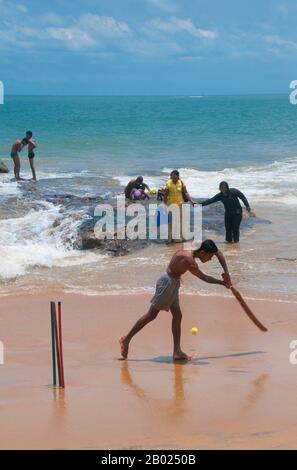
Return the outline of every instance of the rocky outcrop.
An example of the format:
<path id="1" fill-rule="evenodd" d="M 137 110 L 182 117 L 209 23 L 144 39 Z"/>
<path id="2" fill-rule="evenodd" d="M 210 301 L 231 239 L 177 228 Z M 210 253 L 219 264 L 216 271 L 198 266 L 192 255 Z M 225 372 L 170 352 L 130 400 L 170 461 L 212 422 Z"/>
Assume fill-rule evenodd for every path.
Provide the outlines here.
<path id="1" fill-rule="evenodd" d="M 80 226 L 78 237 L 75 244 L 77 248 L 82 250 L 99 249 L 104 253 L 109 254 L 113 256 L 122 256 L 144 248 L 150 244 L 150 240 L 144 240 L 114 239 L 100 239 L 95 235 L 93 221 L 89 220 Z"/>
<path id="2" fill-rule="evenodd" d="M 97 219 L 92 216 L 92 212 L 89 212 L 90 218 L 86 220 L 84 220 L 78 230 L 75 247 L 82 250 L 87 250 L 98 249 L 105 253 L 110 254 L 113 256 L 122 256 L 144 248 L 153 243 L 167 243 L 163 240 L 138 239 L 134 240 L 126 239 L 112 239 L 108 238 L 104 239 L 97 238 L 94 230 L 95 224 Z M 209 237 L 209 230 L 213 231 L 224 237 L 225 232 L 224 223 L 224 209 L 221 205 L 217 204 L 207 208 L 203 213 L 203 239 Z M 242 224 L 242 231 L 249 229 L 256 224 L 270 223 L 269 221 L 255 217 L 246 216 L 244 212 Z"/>
<path id="3" fill-rule="evenodd" d="M 123 239 L 115 233 L 115 238 L 108 238 L 102 239 L 97 237 L 95 231 L 96 224 L 99 219 L 94 213 L 95 207 L 99 204 L 104 204 L 108 203 L 113 206 L 115 217 L 117 212 L 116 205 L 114 198 L 104 198 L 99 196 L 89 197 L 82 197 L 71 194 L 50 194 L 50 189 L 46 185 L 44 189 L 41 182 L 41 190 L 39 187 L 39 192 L 27 191 L 23 193 L 27 201 L 30 201 L 30 208 L 36 199 L 37 207 L 39 207 L 40 202 L 40 198 L 55 205 L 59 206 L 59 217 L 53 224 L 53 229 L 61 230 L 65 244 L 81 250 L 98 250 L 104 254 L 108 254 L 112 256 L 123 256 L 145 248 L 151 244 L 166 244 L 166 240 L 150 240 L 148 236 L 137 240 Z M 218 233 L 223 240 L 225 233 L 224 222 L 224 207 L 220 204 L 214 204 L 203 209 L 203 239 L 210 237 L 212 232 Z M 244 216 L 241 227 L 243 232 L 257 224 L 269 223 L 270 222 L 256 217 L 248 217 Z M 63 224 L 69 217 L 69 220 L 68 231 Z M 130 218 L 126 217 L 126 226 Z"/>

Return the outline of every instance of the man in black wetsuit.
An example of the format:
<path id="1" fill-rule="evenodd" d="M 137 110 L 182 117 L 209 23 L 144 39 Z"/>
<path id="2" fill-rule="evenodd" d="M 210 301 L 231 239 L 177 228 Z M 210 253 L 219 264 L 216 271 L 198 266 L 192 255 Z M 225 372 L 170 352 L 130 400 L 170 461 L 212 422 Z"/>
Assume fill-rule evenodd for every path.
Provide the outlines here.
<path id="1" fill-rule="evenodd" d="M 212 198 L 205 201 L 200 204 L 203 206 L 209 205 L 219 201 L 220 201 L 224 204 L 225 210 L 225 220 L 226 238 L 226 242 L 230 243 L 234 242 L 235 243 L 239 242 L 240 231 L 239 230 L 242 219 L 242 208 L 239 199 L 241 199 L 249 213 L 251 211 L 249 203 L 246 197 L 239 190 L 234 188 L 229 188 L 228 182 L 222 181 L 219 186 L 220 192 Z"/>
<path id="2" fill-rule="evenodd" d="M 124 191 L 126 199 L 130 199 L 131 193 L 133 189 L 144 190 L 150 190 L 149 186 L 145 183 L 144 184 L 143 178 L 142 176 L 138 176 L 135 180 L 131 180 L 127 185 Z"/>

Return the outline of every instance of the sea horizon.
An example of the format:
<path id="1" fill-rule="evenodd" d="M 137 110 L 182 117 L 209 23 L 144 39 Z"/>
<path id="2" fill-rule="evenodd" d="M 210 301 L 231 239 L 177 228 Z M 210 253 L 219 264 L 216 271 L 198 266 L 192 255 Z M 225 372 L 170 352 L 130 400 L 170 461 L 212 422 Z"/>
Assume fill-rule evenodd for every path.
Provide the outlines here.
<path id="1" fill-rule="evenodd" d="M 289 98 L 290 91 L 288 87 L 288 92 L 271 92 L 267 93 L 263 92 L 252 93 L 248 92 L 240 93 L 202 93 L 204 92 L 182 93 L 174 94 L 172 93 L 168 94 L 164 93 L 144 94 L 138 94 L 127 93 L 123 94 L 119 93 L 108 93 L 104 94 L 96 93 L 70 93 L 72 94 L 64 93 L 31 93 L 27 94 L 21 93 L 5 93 L 5 97 L 32 97 L 30 96 L 39 97 L 57 97 L 61 96 L 78 97 L 140 97 L 181 97 L 185 96 L 190 97 L 200 96 L 221 97 L 229 97 L 236 96 L 234 97 L 249 96 L 247 97 L 256 96 L 275 96 L 277 95 L 286 96 Z"/>

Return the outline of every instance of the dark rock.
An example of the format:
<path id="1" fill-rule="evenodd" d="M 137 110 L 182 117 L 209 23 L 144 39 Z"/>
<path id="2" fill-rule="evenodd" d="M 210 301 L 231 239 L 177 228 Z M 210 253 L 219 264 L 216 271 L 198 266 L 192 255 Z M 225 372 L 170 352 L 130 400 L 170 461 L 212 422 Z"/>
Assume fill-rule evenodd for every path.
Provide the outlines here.
<path id="1" fill-rule="evenodd" d="M 89 218 L 84 220 L 79 228 L 75 243 L 75 247 L 82 250 L 98 249 L 113 256 L 122 256 L 137 250 L 142 249 L 153 243 L 159 243 L 164 241 L 157 240 L 141 239 L 133 240 L 112 239 L 108 238 L 102 239 L 97 238 L 94 232 L 95 225 L 98 218 L 94 217 L 93 211 L 89 210 Z M 224 221 L 224 208 L 219 204 L 215 204 L 208 207 L 203 210 L 203 231 L 210 230 L 217 232 L 224 237 L 225 232 Z M 251 227 L 255 224 L 270 223 L 269 221 L 257 218 L 258 217 L 248 217 L 244 216 L 241 227 L 243 231 Z M 208 234 L 204 232 L 203 234 L 204 238 Z"/>
<path id="2" fill-rule="evenodd" d="M 9 171 L 9 170 L 6 164 L 2 162 L 0 162 L 0 173 L 8 173 Z"/>
<path id="3" fill-rule="evenodd" d="M 97 238 L 92 227 L 81 231 L 76 243 L 76 247 L 82 250 L 99 249 L 106 253 L 110 254 L 113 256 L 122 256 L 132 252 L 138 250 L 142 249 L 149 245 L 150 241 L 148 240 L 130 240 L 106 239 L 101 239 Z"/>

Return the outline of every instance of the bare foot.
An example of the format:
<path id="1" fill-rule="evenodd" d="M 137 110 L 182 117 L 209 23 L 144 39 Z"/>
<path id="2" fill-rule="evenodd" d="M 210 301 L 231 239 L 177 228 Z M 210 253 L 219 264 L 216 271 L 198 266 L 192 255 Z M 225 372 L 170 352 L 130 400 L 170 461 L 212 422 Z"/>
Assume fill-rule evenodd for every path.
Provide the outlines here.
<path id="1" fill-rule="evenodd" d="M 128 355 L 128 352 L 129 344 L 126 340 L 126 337 L 121 337 L 119 340 L 119 341 L 121 348 L 121 354 L 123 359 L 126 359 Z"/>
<path id="2" fill-rule="evenodd" d="M 174 361 L 187 361 L 191 360 L 191 357 L 189 356 L 181 350 L 174 353 L 173 356 Z"/>

